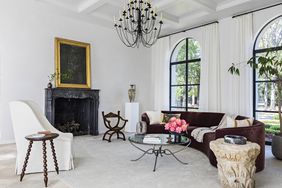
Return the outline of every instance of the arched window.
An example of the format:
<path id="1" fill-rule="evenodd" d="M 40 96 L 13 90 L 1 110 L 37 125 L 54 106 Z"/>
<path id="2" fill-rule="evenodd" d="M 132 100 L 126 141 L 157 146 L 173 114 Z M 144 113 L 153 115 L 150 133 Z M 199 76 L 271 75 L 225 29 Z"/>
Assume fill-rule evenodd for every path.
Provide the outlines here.
<path id="1" fill-rule="evenodd" d="M 266 141 L 271 141 L 271 134 L 279 132 L 279 120 L 277 102 L 277 88 L 274 83 L 276 79 L 275 77 L 270 78 L 259 76 L 255 70 L 254 72 L 254 116 L 258 119 L 264 122 L 266 126 Z M 254 57 L 265 55 L 269 52 L 269 56 L 276 56 L 282 58 L 282 15 L 268 22 L 262 29 L 259 33 L 255 41 L 254 46 Z"/>
<path id="2" fill-rule="evenodd" d="M 199 100 L 200 78 L 200 60 L 201 62 L 200 53 L 200 47 L 199 42 L 191 38 L 186 38 L 178 43 L 174 49 L 171 56 L 170 63 L 170 110 L 175 111 L 194 111 L 198 109 L 199 105 Z"/>

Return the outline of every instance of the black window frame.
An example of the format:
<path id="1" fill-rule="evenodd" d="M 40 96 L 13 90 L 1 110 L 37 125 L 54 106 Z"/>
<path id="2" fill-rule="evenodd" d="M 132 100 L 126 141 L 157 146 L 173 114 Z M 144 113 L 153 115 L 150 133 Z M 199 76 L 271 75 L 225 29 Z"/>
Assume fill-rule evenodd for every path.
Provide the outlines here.
<path id="1" fill-rule="evenodd" d="M 189 85 L 189 81 L 188 78 L 189 78 L 188 74 L 189 68 L 189 64 L 193 63 L 197 63 L 201 64 L 201 57 L 199 58 L 189 59 L 188 57 L 189 39 L 191 39 L 195 40 L 194 38 L 189 37 L 182 40 L 177 43 L 172 51 L 170 58 L 170 65 L 169 69 L 170 73 L 169 86 L 169 109 L 171 112 L 171 109 L 185 109 L 185 111 L 189 111 L 189 109 L 196 110 L 200 108 L 196 107 L 189 107 L 188 104 L 188 88 L 192 86 L 197 86 L 198 88 L 199 94 L 200 92 L 200 83 L 196 84 L 194 83 L 190 83 Z M 185 64 L 186 70 L 185 69 L 186 74 L 185 79 L 185 84 L 172 84 L 172 66 L 178 65 L 182 65 L 180 64 Z M 178 106 L 172 106 L 172 89 L 173 87 L 177 87 L 180 86 L 185 87 L 185 106 L 182 107 Z M 186 55 L 185 60 L 181 61 L 172 61 L 173 56 L 176 49 L 180 43 L 184 41 L 185 39 L 186 53 L 185 51 Z"/>
<path id="2" fill-rule="evenodd" d="M 264 25 L 257 35 L 254 42 L 253 49 L 253 54 L 254 62 L 257 63 L 256 57 L 262 53 L 278 51 L 282 50 L 282 46 L 273 47 L 260 49 L 256 49 L 257 44 L 258 40 L 265 28 L 269 26 L 269 24 L 270 24 L 277 19 L 281 18 L 282 16 L 282 15 L 280 15 L 272 19 Z M 274 80 L 267 80 L 269 79 L 263 80 L 257 80 L 257 73 L 256 69 L 253 69 L 253 117 L 257 118 L 257 113 L 263 112 L 264 113 L 278 113 L 278 111 L 272 110 L 257 110 L 257 105 L 256 101 L 257 97 L 257 93 L 256 91 L 258 82 L 259 83 L 272 83 L 276 81 Z"/>

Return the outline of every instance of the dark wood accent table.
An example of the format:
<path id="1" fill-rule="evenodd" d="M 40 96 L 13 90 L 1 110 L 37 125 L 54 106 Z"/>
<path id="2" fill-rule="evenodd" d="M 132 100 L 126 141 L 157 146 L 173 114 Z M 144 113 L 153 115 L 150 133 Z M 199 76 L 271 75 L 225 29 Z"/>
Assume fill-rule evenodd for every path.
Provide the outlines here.
<path id="1" fill-rule="evenodd" d="M 43 135 L 45 136 L 39 137 L 34 137 L 34 135 L 29 135 L 25 137 L 28 141 L 29 139 L 29 145 L 27 151 L 26 157 L 24 163 L 20 179 L 21 182 L 25 174 L 25 172 L 30 154 L 33 142 L 36 141 L 42 141 L 43 151 L 43 163 L 44 175 L 44 179 L 45 187 L 47 187 L 48 179 L 47 162 L 46 141 L 49 140 L 50 142 L 52 152 L 54 161 L 55 169 L 57 173 L 58 174 L 59 174 L 59 170 L 54 146 L 53 139 L 57 138 L 60 135 L 56 133 L 52 133 L 48 134 Z"/>

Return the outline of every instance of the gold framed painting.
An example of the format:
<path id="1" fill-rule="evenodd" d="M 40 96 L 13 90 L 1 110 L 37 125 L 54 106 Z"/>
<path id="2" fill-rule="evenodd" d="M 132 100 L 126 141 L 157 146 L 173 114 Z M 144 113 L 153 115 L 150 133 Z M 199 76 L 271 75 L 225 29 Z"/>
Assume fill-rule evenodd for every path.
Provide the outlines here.
<path id="1" fill-rule="evenodd" d="M 56 87 L 71 88 L 91 88 L 91 79 L 90 56 L 90 44 L 61 38 L 55 38 L 55 59 L 56 83 Z"/>

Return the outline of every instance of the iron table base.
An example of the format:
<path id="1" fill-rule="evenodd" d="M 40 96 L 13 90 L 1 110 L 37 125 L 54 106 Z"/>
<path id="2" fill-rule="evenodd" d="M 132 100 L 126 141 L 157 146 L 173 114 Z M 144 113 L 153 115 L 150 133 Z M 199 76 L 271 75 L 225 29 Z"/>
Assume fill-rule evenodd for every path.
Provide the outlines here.
<path id="1" fill-rule="evenodd" d="M 153 148 L 147 149 L 149 150 L 144 150 L 139 147 L 132 142 L 130 140 L 130 142 L 134 147 L 143 152 L 143 154 L 141 156 L 136 159 L 130 160 L 133 161 L 137 161 L 144 157 L 147 154 L 154 154 L 155 156 L 154 166 L 153 170 L 155 173 L 156 169 L 157 161 L 159 156 L 163 157 L 165 155 L 171 155 L 179 162 L 184 165 L 187 165 L 188 163 L 182 161 L 174 155 L 177 153 L 185 149 L 190 145 L 188 144 L 184 147 L 181 149 L 177 151 L 173 152 L 171 150 L 167 149 L 163 149 L 162 146 L 163 145 L 153 145 Z"/>

